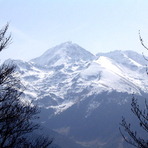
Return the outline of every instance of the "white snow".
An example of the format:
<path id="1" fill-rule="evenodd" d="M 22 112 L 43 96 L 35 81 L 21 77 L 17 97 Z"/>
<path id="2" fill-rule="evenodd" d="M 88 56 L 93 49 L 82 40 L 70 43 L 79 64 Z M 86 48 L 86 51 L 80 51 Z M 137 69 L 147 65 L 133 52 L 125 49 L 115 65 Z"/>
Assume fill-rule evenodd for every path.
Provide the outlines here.
<path id="1" fill-rule="evenodd" d="M 68 62 L 72 62 L 74 63 L 80 61 L 80 60 L 85 61 L 89 61 L 95 58 L 95 56 L 81 47 L 76 44 L 75 44 L 71 42 L 65 42 L 67 43 L 63 43 L 48 50 L 41 56 L 30 61 L 39 65 L 45 66 L 45 65 L 49 67 L 49 66 L 53 66 L 53 65 L 55 66 L 60 64 L 60 65 L 65 63 Z"/>
<path id="2" fill-rule="evenodd" d="M 83 77 L 84 79 L 87 78 L 91 76 L 96 76 L 100 74 L 100 67 L 97 63 L 93 62 L 89 67 L 81 72 L 82 79 Z"/>
<path id="3" fill-rule="evenodd" d="M 117 74 L 119 74 L 123 73 L 121 69 L 123 69 L 112 60 L 106 57 L 102 56 L 96 61 L 99 65 L 100 63 L 100 67 L 101 66 Z"/>
<path id="4" fill-rule="evenodd" d="M 55 114 L 58 114 L 64 111 L 69 108 L 74 104 L 76 103 L 71 101 L 70 101 L 66 101 L 61 104 L 57 106 L 52 106 L 46 107 L 47 109 L 52 108 L 55 110 Z"/>
<path id="5" fill-rule="evenodd" d="M 89 96 L 106 91 L 110 92 L 115 90 L 119 92 L 135 93 L 140 94 L 141 91 L 146 92 L 148 91 L 148 79 L 145 71 L 144 64 L 143 60 L 134 58 L 135 54 L 137 58 L 144 58 L 136 53 L 128 52 L 122 52 L 117 51 L 105 54 L 100 55 L 97 60 L 93 55 L 77 45 L 69 42 L 67 42 L 50 49 L 41 56 L 35 59 L 31 60 L 31 62 L 15 61 L 18 66 L 18 74 L 19 72 L 23 83 L 26 87 L 25 93 L 32 98 L 36 99 L 40 102 L 42 102 L 42 98 L 50 96 L 59 105 L 51 105 L 46 108 L 50 108 L 54 109 L 56 114 L 60 113 L 68 109 L 78 101 L 83 100 Z M 88 108 L 88 114 L 100 105 L 98 102 L 92 102 Z M 85 90 L 88 90 L 84 93 L 81 93 Z M 59 67 L 63 64 L 64 66 Z"/>

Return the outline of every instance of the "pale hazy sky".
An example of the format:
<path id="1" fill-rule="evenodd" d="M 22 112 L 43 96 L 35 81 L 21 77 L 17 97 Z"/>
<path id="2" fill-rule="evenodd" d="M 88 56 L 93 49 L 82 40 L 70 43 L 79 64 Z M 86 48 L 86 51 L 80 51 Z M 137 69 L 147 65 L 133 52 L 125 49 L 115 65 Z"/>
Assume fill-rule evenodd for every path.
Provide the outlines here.
<path id="1" fill-rule="evenodd" d="M 13 42 L 8 49 L 0 53 L 0 59 L 4 60 L 8 58 L 18 59 L 29 60 L 38 56 L 51 47 L 67 41 L 71 41 L 78 44 L 94 54 L 100 52 L 106 52 L 116 50 L 133 50 L 141 53 L 145 51 L 140 44 L 138 36 L 138 30 L 140 30 L 146 44 L 148 45 L 148 0 L 0 0 L 0 27 L 4 26 L 8 22 L 10 23 L 9 32 L 11 32 L 13 37 Z"/>

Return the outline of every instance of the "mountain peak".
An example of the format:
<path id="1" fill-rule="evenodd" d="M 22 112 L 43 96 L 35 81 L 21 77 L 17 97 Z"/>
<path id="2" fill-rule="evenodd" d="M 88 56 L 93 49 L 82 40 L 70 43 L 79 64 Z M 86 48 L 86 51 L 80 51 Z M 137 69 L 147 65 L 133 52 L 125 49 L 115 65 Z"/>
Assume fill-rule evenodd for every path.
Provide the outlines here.
<path id="1" fill-rule="evenodd" d="M 71 45 L 76 44 L 71 41 L 68 41 L 66 42 L 61 43 L 61 45 Z"/>
<path id="2" fill-rule="evenodd" d="M 58 61 L 58 65 L 61 64 L 59 65 L 66 63 L 74 63 L 82 61 L 86 61 L 85 62 L 93 60 L 95 57 L 95 56 L 83 48 L 76 44 L 71 42 L 72 41 L 68 41 L 68 42 L 63 43 L 52 48 L 51 48 L 44 53 L 44 54 L 39 57 L 36 58 L 32 60 L 31 61 L 39 65 L 46 66 L 44 65 L 49 66 L 53 65 L 52 66 L 56 63 L 56 66 Z"/>
<path id="3" fill-rule="evenodd" d="M 77 45 L 71 41 L 66 41 L 68 42 L 64 42 L 52 48 L 57 48 L 55 47 L 62 48 L 63 47 L 68 48 L 72 46 L 73 46 Z"/>

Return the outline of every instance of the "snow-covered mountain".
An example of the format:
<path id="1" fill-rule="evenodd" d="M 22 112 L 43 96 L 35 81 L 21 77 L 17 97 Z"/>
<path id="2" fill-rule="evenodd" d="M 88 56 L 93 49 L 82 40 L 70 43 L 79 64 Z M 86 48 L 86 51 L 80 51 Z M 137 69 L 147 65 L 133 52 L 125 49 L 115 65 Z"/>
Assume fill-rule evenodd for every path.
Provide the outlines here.
<path id="1" fill-rule="evenodd" d="M 139 94 L 142 92 L 147 92 L 148 87 L 146 71 L 145 66 L 146 61 L 144 60 L 142 56 L 132 51 L 116 51 L 108 53 L 100 53 L 95 56 L 78 45 L 70 42 L 66 42 L 50 49 L 46 51 L 43 55 L 28 62 L 18 61 L 12 61 L 18 65 L 17 68 L 21 75 L 22 80 L 26 87 L 27 88 L 25 92 L 28 96 L 30 98 L 38 100 L 41 106 L 48 108 L 53 108 L 56 114 L 68 108 L 72 105 L 89 96 L 93 94 L 96 94 L 107 91 L 109 92 L 114 91 L 132 94 L 132 93 Z M 84 90 L 88 90 L 83 97 L 78 95 L 84 91 Z"/>
<path id="2" fill-rule="evenodd" d="M 148 83 L 145 65 L 147 61 L 144 60 L 142 55 L 132 51 L 115 51 L 107 53 L 99 53 L 95 55 L 87 51 L 78 45 L 71 42 L 67 42 L 59 45 L 48 50 L 41 56 L 26 62 L 19 60 L 12 60 L 17 66 L 17 71 L 20 75 L 22 82 L 26 88 L 25 92 L 26 96 L 26 99 L 31 99 L 37 102 L 39 106 L 43 108 L 42 119 L 46 125 L 50 124 L 55 131 L 69 135 L 75 139 L 79 144 L 84 145 L 86 139 L 92 140 L 96 138 L 96 131 L 91 130 L 95 132 L 87 131 L 91 136 L 83 136 L 86 138 L 82 138 L 81 134 L 77 131 L 76 133 L 77 126 L 81 126 L 85 123 L 86 127 L 80 129 L 78 128 L 81 132 L 87 128 L 91 129 L 90 125 L 92 125 L 96 128 L 96 121 L 100 122 L 98 117 L 108 116 L 103 112 L 106 110 L 105 105 L 113 112 L 116 114 L 114 109 L 116 108 L 122 112 L 123 110 L 121 106 L 120 110 L 118 105 L 124 105 L 128 102 L 130 97 L 133 93 L 139 96 L 147 93 L 148 87 Z M 98 143 L 103 141 L 101 138 L 96 140 Z M 74 124 L 74 120 L 81 120 L 75 124 Z M 95 126 L 89 121 L 93 120 Z M 72 115 L 74 116 L 70 121 L 70 118 Z M 118 106 L 113 107 L 115 103 Z M 56 122 L 61 122 L 61 125 L 60 125 Z M 97 113 L 99 110 L 98 116 L 97 118 Z M 107 105 L 111 102 L 110 106 Z M 6 61 L 10 63 L 10 60 Z M 109 120 L 108 122 L 113 122 Z"/>
<path id="3" fill-rule="evenodd" d="M 92 61 L 95 57 L 95 56 L 78 45 L 71 42 L 67 42 L 59 45 L 46 51 L 44 54 L 39 57 L 32 60 L 31 61 L 38 65 L 45 67 L 45 66 L 50 68 L 52 67 L 61 66 L 65 66 L 65 67 L 70 65 L 79 65 L 86 62 Z"/>

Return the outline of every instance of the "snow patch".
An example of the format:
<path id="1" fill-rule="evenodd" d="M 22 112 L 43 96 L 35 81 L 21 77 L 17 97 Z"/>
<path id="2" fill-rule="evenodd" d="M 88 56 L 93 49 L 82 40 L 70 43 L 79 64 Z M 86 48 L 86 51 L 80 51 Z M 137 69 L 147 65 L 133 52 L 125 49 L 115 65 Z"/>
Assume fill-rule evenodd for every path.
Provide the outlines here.
<path id="1" fill-rule="evenodd" d="M 57 106 L 50 106 L 45 108 L 47 109 L 51 108 L 55 110 L 55 114 L 59 114 L 69 108 L 76 103 L 73 102 L 71 101 L 68 102 L 66 101 L 61 104 Z"/>

